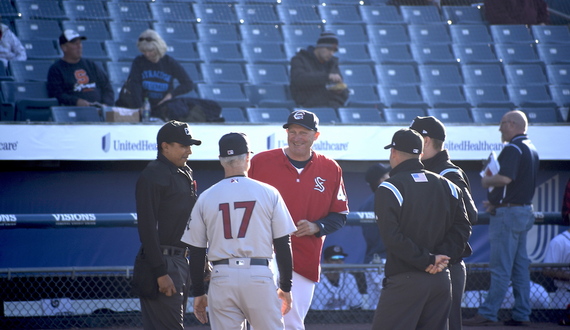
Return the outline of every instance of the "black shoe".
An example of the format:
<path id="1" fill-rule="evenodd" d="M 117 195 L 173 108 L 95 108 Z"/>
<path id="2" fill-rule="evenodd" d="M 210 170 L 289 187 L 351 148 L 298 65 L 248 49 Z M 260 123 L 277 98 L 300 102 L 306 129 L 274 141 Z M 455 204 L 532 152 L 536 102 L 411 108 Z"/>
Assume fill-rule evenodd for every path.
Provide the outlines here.
<path id="1" fill-rule="evenodd" d="M 511 319 L 507 321 L 504 321 L 504 325 L 507 326 L 529 326 L 530 324 L 530 322 L 528 321 L 519 321 L 512 319 Z"/>
<path id="2" fill-rule="evenodd" d="M 462 323 L 463 326 L 488 326 L 495 325 L 499 322 L 497 322 L 490 320 L 479 314 L 477 314 L 473 317 L 468 319 L 464 319 Z"/>

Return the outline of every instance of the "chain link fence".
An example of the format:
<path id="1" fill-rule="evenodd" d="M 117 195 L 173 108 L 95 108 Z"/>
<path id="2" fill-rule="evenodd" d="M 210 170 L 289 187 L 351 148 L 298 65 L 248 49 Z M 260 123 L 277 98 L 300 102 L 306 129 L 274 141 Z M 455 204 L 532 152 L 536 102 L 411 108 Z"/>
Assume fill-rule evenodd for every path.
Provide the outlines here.
<path id="1" fill-rule="evenodd" d="M 15 270 L 6 269 L 0 270 L 0 297 L 1 302 L 0 329 L 40 329 L 142 327 L 139 299 L 130 293 L 130 283 L 132 276 L 132 267 L 116 267 L 112 268 L 21 269 Z M 342 288 L 325 288 L 326 284 L 322 282 L 317 285 L 312 307 L 306 319 L 306 323 L 371 323 L 381 289 L 383 276 L 383 264 L 355 265 L 335 265 L 323 264 L 323 276 L 333 273 L 342 273 L 345 280 Z M 557 322 L 563 315 L 567 306 L 570 302 L 570 293 L 565 289 L 558 289 L 548 272 L 553 270 L 570 272 L 570 266 L 559 264 L 532 264 L 531 269 L 531 303 L 533 310 L 531 317 L 532 322 Z M 478 307 L 484 300 L 489 286 L 490 276 L 487 264 L 467 264 L 467 283 L 462 305 L 464 317 L 472 317 L 476 312 Z M 512 291 L 508 290 L 499 317 L 507 320 L 514 300 Z M 186 325 L 195 325 L 199 324 L 192 314 L 192 302 L 189 301 L 185 321 Z"/>

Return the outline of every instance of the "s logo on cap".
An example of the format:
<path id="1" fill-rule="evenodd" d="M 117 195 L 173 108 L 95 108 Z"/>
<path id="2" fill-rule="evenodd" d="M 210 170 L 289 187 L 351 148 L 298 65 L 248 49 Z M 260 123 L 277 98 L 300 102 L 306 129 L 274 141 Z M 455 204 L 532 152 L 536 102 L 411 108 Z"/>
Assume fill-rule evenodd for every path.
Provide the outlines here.
<path id="1" fill-rule="evenodd" d="M 304 118 L 305 112 L 301 111 L 296 111 L 293 116 L 294 118 L 294 119 L 298 120 L 302 120 Z"/>

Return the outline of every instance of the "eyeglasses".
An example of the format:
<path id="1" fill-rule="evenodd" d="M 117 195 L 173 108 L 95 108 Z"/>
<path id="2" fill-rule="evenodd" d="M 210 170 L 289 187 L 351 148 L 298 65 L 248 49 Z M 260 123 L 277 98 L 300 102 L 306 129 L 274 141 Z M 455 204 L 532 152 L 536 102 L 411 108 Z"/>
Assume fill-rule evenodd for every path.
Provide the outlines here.
<path id="1" fill-rule="evenodd" d="M 155 40 L 149 37 L 141 37 L 137 40 L 140 42 L 144 41 L 149 42 L 151 42 Z"/>

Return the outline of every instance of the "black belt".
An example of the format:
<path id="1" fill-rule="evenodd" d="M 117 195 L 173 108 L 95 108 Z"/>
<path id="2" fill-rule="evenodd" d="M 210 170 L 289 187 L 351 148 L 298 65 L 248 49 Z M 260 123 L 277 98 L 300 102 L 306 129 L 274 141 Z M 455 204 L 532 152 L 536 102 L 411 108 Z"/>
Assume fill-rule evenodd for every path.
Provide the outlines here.
<path id="1" fill-rule="evenodd" d="M 250 258 L 250 265 L 257 265 L 268 266 L 269 263 L 267 259 L 255 258 Z M 212 264 L 215 265 L 229 265 L 230 260 L 228 259 L 221 259 L 223 260 L 212 261 Z M 239 258 L 235 258 L 238 259 L 239 261 Z"/>
<path id="2" fill-rule="evenodd" d="M 495 208 L 510 207 L 514 207 L 527 206 L 531 204 L 524 204 L 508 203 L 503 203 L 496 206 L 495 207 Z"/>
<path id="3" fill-rule="evenodd" d="M 161 246 L 161 250 L 163 255 L 174 256 L 183 255 L 181 256 L 187 257 L 188 255 L 188 249 L 186 248 L 181 248 L 169 246 Z"/>

